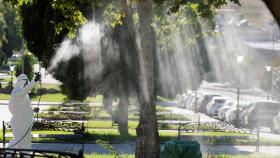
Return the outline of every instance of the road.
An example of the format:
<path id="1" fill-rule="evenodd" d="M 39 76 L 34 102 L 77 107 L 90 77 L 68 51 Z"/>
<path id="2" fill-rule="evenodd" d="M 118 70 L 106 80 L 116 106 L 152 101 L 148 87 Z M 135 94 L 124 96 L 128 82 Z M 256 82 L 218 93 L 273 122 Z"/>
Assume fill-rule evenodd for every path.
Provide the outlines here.
<path id="1" fill-rule="evenodd" d="M 237 99 L 237 89 L 229 88 L 220 88 L 208 86 L 201 86 L 199 89 L 199 91 L 206 93 L 214 93 L 221 94 L 221 95 L 229 97 L 233 99 Z M 267 94 L 263 93 L 256 93 L 259 95 L 254 95 L 254 90 L 250 90 L 252 94 L 248 94 L 250 92 L 248 92 L 249 90 L 243 90 L 241 88 L 240 99 L 242 101 L 246 101 L 263 100 L 267 100 Z M 245 94 L 244 94 L 245 92 L 243 91 L 247 91 L 247 94 Z"/>

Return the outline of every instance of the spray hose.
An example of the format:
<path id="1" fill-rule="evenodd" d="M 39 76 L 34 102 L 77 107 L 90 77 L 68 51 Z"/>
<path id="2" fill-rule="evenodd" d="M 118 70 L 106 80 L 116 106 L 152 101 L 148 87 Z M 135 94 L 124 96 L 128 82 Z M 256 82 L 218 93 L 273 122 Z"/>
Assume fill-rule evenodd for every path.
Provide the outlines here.
<path id="1" fill-rule="evenodd" d="M 13 147 L 20 143 L 27 135 L 30 130 L 32 129 L 35 119 L 34 115 L 33 118 L 32 122 L 30 126 L 27 130 L 24 135 L 21 139 L 11 146 L 9 146 L 9 148 Z M 37 120 L 38 122 L 38 118 L 39 106 L 42 94 L 42 90 L 41 79 L 39 82 L 40 88 L 40 92 L 39 99 L 37 105 L 38 106 L 34 108 L 34 112 L 36 113 Z"/>

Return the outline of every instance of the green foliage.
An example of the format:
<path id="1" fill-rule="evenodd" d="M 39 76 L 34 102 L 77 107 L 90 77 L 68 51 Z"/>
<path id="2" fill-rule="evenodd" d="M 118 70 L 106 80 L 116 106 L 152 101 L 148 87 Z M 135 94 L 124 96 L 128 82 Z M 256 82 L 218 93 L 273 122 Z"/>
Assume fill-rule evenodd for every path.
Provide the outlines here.
<path id="1" fill-rule="evenodd" d="M 225 5 L 229 2 L 232 2 L 237 4 L 240 5 L 239 0 L 175 0 L 171 2 L 167 0 L 154 0 L 154 2 L 158 4 L 162 4 L 165 2 L 169 3 L 171 5 L 169 13 L 175 13 L 179 11 L 180 7 L 187 5 L 196 5 L 195 9 L 198 14 L 203 17 L 213 18 L 213 17 L 215 14 L 215 9 L 219 8 L 223 5 Z"/>
<path id="2" fill-rule="evenodd" d="M 60 10 L 54 10 L 51 5 L 51 1 L 47 0 L 34 0 L 31 2 L 25 2 L 19 7 L 22 18 L 23 35 L 27 43 L 27 47 L 34 55 L 38 57 L 40 61 L 43 61 L 44 65 L 48 66 L 51 59 L 55 51 L 54 46 L 62 41 L 64 37 L 69 31 L 65 29 L 59 34 L 57 34 L 55 28 L 55 24 L 63 20 L 62 14 Z"/>
<path id="3" fill-rule="evenodd" d="M 79 3 L 80 4 L 84 1 L 82 0 L 75 0 L 77 1 L 70 0 L 53 0 L 51 3 L 53 9 L 56 10 L 60 10 L 63 17 L 63 20 L 58 22 L 54 25 L 56 33 L 56 34 L 60 34 L 64 29 L 67 29 L 69 31 L 68 36 L 71 38 L 75 37 L 76 33 L 76 29 L 80 26 L 86 22 L 86 19 L 82 13 L 79 7 Z"/>
<path id="4" fill-rule="evenodd" d="M 40 61 L 43 61 L 44 66 L 48 67 L 53 56 L 55 52 L 55 48 L 65 37 L 67 35 L 72 38 L 76 33 L 77 28 L 86 22 L 85 17 L 89 16 L 92 10 L 92 0 L 35 0 L 31 1 L 26 1 L 19 5 L 20 12 L 22 17 L 23 31 L 23 35 L 27 43 L 27 46 L 30 51 L 38 57 Z"/>
<path id="5" fill-rule="evenodd" d="M 7 26 L 10 26 L 5 29 L 6 37 L 6 42 L 4 42 L 2 50 L 6 53 L 5 54 L 7 58 L 12 56 L 14 50 L 20 50 L 23 46 L 23 38 L 21 35 L 21 20 L 19 14 L 16 9 L 17 8 L 13 8 L 11 4 L 6 2 L 4 4 L 3 2 L 4 9 L 5 7 L 3 14 L 4 12 L 4 16 Z"/>
<path id="6" fill-rule="evenodd" d="M 122 18 L 124 18 L 124 15 L 119 8 L 118 8 L 112 4 L 108 4 L 105 9 L 104 13 L 105 23 L 106 21 L 107 25 L 109 25 L 114 28 L 114 27 L 118 25 L 122 25 Z"/>
<path id="7" fill-rule="evenodd" d="M 23 64 L 22 62 L 22 61 L 21 61 L 17 63 L 15 68 L 16 76 L 20 76 L 18 75 L 22 74 L 22 66 L 24 63 L 24 74 L 26 74 L 29 80 L 32 80 L 34 75 L 33 65 L 35 64 L 35 59 L 33 55 L 26 54 L 25 56 L 24 54 L 23 60 Z"/>
<path id="8" fill-rule="evenodd" d="M 63 61 L 59 63 L 57 67 L 54 71 L 54 77 L 60 81 L 64 83 L 61 87 L 62 91 L 63 94 L 67 95 L 68 99 L 71 100 L 75 100 L 82 101 L 86 99 L 89 94 L 90 87 L 89 83 L 85 77 L 84 66 L 83 58 L 80 56 L 76 56 L 72 58 L 67 62 Z"/>
<path id="9" fill-rule="evenodd" d="M 5 8 L 3 4 L 2 0 L 0 0 L 0 49 L 5 41 L 6 43 L 6 34 L 5 30 L 7 27 L 7 26 L 4 16 L 4 12 Z"/>
<path id="10" fill-rule="evenodd" d="M 0 50 L 0 67 L 4 65 L 5 61 L 6 58 L 4 53 Z"/>

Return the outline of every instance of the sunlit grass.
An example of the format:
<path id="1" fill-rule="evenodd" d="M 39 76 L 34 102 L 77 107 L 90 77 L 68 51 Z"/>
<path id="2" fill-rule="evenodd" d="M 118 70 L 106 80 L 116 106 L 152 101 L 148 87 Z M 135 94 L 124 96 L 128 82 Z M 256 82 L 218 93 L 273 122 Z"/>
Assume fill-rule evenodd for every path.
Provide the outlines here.
<path id="1" fill-rule="evenodd" d="M 97 95 L 93 97 L 88 97 L 86 100 L 86 102 L 98 102 L 98 103 L 102 102 L 103 96 L 101 95 Z"/>
<path id="2" fill-rule="evenodd" d="M 46 94 L 41 96 L 41 101 L 46 102 L 64 102 L 66 98 L 66 95 L 59 93 L 55 93 L 57 94 Z M 102 96 L 98 96 L 94 98 L 87 99 L 86 102 L 101 102 L 102 98 Z M 10 94 L 1 94 L 0 96 L 0 100 L 9 100 L 10 98 Z M 37 101 L 39 100 L 39 96 L 36 96 L 31 98 L 32 101 Z"/>
<path id="3" fill-rule="evenodd" d="M 42 95 L 41 97 L 41 101 L 46 102 L 64 102 L 64 100 L 66 97 L 66 96 L 60 93 L 56 93 L 58 94 L 50 94 Z M 1 94 L 0 96 L 0 100 L 9 100 L 10 98 L 10 94 Z M 39 100 L 39 96 L 34 96 L 36 97 L 32 97 L 31 100 L 33 101 L 37 101 Z"/>
<path id="4" fill-rule="evenodd" d="M 10 94 L 0 94 L 0 100 L 9 100 L 10 98 Z"/>
<path id="5" fill-rule="evenodd" d="M 10 82 L 11 81 L 11 77 L 10 76 L 5 78 L 0 79 L 1 82 Z M 13 81 L 17 80 L 16 79 L 15 75 L 14 77 L 13 75 Z"/>
<path id="6" fill-rule="evenodd" d="M 50 84 L 42 83 L 42 88 L 51 89 L 55 89 L 60 91 L 61 90 L 60 85 L 54 84 Z M 39 83 L 38 85 L 37 83 L 36 88 L 39 89 L 40 87 Z"/>
<path id="7" fill-rule="evenodd" d="M 171 101 L 173 99 L 166 98 L 161 96 L 157 96 L 157 100 L 162 101 Z"/>
<path id="8" fill-rule="evenodd" d="M 46 102 L 64 102 L 66 97 L 66 96 L 60 93 L 56 93 L 58 94 L 46 94 L 41 96 L 41 101 Z M 37 101 L 39 100 L 39 96 L 34 97 L 32 99 L 33 101 Z"/>
<path id="9" fill-rule="evenodd" d="M 107 120 L 109 121 L 105 120 L 107 121 L 88 121 L 88 127 L 91 128 L 108 128 L 108 129 L 112 128 L 112 123 L 114 122 Z M 131 129 L 135 129 L 137 127 L 138 123 L 138 121 L 129 121 L 128 124 L 128 128 Z"/>

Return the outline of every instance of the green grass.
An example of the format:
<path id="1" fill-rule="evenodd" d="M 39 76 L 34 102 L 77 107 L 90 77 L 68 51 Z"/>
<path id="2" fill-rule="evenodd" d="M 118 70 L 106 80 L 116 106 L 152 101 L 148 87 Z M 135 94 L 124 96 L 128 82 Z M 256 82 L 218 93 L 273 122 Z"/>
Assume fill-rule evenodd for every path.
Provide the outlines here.
<path id="1" fill-rule="evenodd" d="M 64 102 L 64 98 L 66 98 L 66 96 L 60 93 L 56 93 L 58 94 L 50 94 L 42 95 L 41 100 L 41 101 L 46 102 Z M 10 98 L 10 94 L 1 94 L 0 96 L 0 100 L 9 100 Z M 39 96 L 37 96 L 30 99 L 33 101 L 37 101 L 39 100 Z"/>
<path id="2" fill-rule="evenodd" d="M 10 98 L 10 94 L 1 94 L 0 96 L 0 100 L 9 100 Z"/>
<path id="3" fill-rule="evenodd" d="M 60 85 L 54 84 L 43 84 L 42 82 L 42 88 L 51 89 L 55 89 L 60 91 L 61 90 Z M 38 85 L 37 83 L 36 88 L 39 89 L 40 87 L 39 83 Z"/>
<path id="4" fill-rule="evenodd" d="M 86 102 L 98 102 L 98 103 L 102 102 L 103 96 L 101 95 L 97 95 L 94 97 L 88 97 L 86 100 Z"/>
<path id="5" fill-rule="evenodd" d="M 10 82 L 11 81 L 11 77 L 9 75 L 9 77 L 1 79 L 0 80 L 2 82 Z M 16 79 L 14 75 L 13 77 L 13 81 L 17 80 Z"/>
<path id="6" fill-rule="evenodd" d="M 66 95 L 59 93 L 55 94 L 50 94 L 42 95 L 41 100 L 41 101 L 46 102 L 64 102 L 66 97 Z M 102 97 L 103 96 L 99 95 L 97 96 L 93 98 L 94 97 L 90 97 L 84 102 L 100 102 L 102 101 Z M 10 94 L 1 94 L 0 96 L 0 100 L 9 100 L 10 98 Z M 32 98 L 32 101 L 38 101 L 39 97 L 40 96 L 36 96 Z"/>
<path id="7" fill-rule="evenodd" d="M 1 83 L 2 88 L 4 88 L 8 86 L 8 83 Z"/>
<path id="8" fill-rule="evenodd" d="M 90 122 L 93 124 L 90 126 L 97 126 L 102 127 L 107 126 L 111 128 L 109 129 L 96 129 L 90 128 L 92 129 L 87 129 L 87 131 L 83 137 L 81 138 L 33 138 L 32 141 L 35 142 L 93 142 L 97 140 L 98 139 L 105 141 L 114 142 L 120 142 L 130 140 L 135 140 L 136 138 L 136 132 L 135 128 L 137 123 L 136 121 L 132 122 L 129 123 L 129 135 L 127 136 L 121 136 L 118 131 L 117 128 L 112 129 L 111 126 L 111 122 L 107 121 L 108 122 L 104 122 L 103 121 L 104 125 L 102 125 L 102 122 Z M 199 139 L 196 137 L 205 137 L 205 142 L 203 143 L 209 143 L 208 140 L 209 139 L 215 136 L 248 136 L 248 134 L 234 133 L 212 132 L 201 132 L 199 133 L 189 133 L 182 135 L 184 136 L 192 136 L 190 137 L 186 138 L 189 140 L 194 140 Z M 174 131 L 159 130 L 160 140 L 162 142 L 168 141 L 173 139 L 177 139 L 177 131 L 173 130 Z M 33 134 L 73 134 L 72 132 L 56 131 L 32 131 Z M 231 142 L 232 144 L 241 145 L 253 145 L 255 144 L 255 140 L 246 140 L 242 141 L 235 141 Z M 260 144 L 263 145 L 280 145 L 280 142 L 269 140 L 260 139 Z M 0 140 L 3 140 L 1 131 L 0 134 Z M 224 143 L 228 143 L 226 139 Z M 223 143 L 219 141 L 215 143 Z M 8 141 L 12 138 L 8 138 L 7 141 Z M 185 139 L 183 136 L 182 139 Z"/>
<path id="9" fill-rule="evenodd" d="M 166 98 L 161 96 L 157 96 L 157 100 L 160 101 L 171 101 L 173 99 Z"/>
<path id="10" fill-rule="evenodd" d="M 108 128 L 108 129 L 112 128 L 112 121 L 89 121 L 88 123 L 88 127 L 91 128 Z M 138 121 L 129 121 L 128 124 L 128 128 L 131 129 L 135 129 L 137 127 L 138 123 Z"/>
<path id="11" fill-rule="evenodd" d="M 48 130 L 40 131 L 34 131 L 33 129 L 32 133 L 35 134 L 73 134 L 73 132 L 63 131 L 46 131 Z"/>
<path id="12" fill-rule="evenodd" d="M 58 94 L 50 94 L 42 95 L 41 97 L 41 101 L 46 102 L 64 102 L 66 97 L 66 96 L 60 93 L 56 93 Z M 39 100 L 39 96 L 34 97 L 32 99 L 33 101 L 37 101 Z"/>

